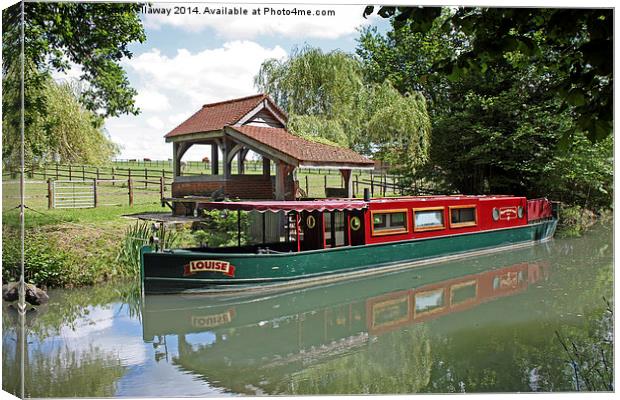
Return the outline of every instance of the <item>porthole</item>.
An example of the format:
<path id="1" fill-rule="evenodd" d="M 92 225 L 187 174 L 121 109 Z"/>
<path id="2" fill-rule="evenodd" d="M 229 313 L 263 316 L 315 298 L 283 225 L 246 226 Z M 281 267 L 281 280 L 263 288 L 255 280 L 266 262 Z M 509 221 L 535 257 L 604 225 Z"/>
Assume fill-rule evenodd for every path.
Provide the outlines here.
<path id="1" fill-rule="evenodd" d="M 306 220 L 306 224 L 309 229 L 313 229 L 316 225 L 316 220 L 314 216 L 310 215 L 311 216 L 308 216 Z"/>
<path id="2" fill-rule="evenodd" d="M 523 218 L 524 212 L 524 210 L 522 206 L 519 206 L 517 210 L 518 219 L 519 218 Z"/>
<path id="3" fill-rule="evenodd" d="M 492 214 L 493 218 L 494 221 L 498 221 L 500 217 L 500 213 L 498 209 L 499 208 L 493 208 Z"/>
<path id="4" fill-rule="evenodd" d="M 361 221 L 359 217 L 357 216 L 355 216 L 351 218 L 350 222 L 350 226 L 353 231 L 356 231 L 360 229 L 361 225 Z"/>

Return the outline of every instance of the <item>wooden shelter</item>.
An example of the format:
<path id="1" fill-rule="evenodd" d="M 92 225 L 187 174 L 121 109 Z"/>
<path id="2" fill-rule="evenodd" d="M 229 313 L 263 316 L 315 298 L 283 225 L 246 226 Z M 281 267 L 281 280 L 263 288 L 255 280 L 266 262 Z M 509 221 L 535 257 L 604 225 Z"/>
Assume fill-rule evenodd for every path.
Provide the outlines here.
<path id="1" fill-rule="evenodd" d="M 174 180 L 172 186 L 173 200 L 193 196 L 208 196 L 217 191 L 234 198 L 255 199 L 295 200 L 298 196 L 298 186 L 295 181 L 295 169 L 299 167 L 331 169 L 338 169 L 344 178 L 346 197 L 352 197 L 352 169 L 374 169 L 374 162 L 349 149 L 309 141 L 292 134 L 286 130 L 287 116 L 266 93 L 252 96 L 207 104 L 185 121 L 164 136 L 166 141 L 173 143 Z M 211 146 L 211 175 L 182 176 L 181 159 L 190 147 L 197 144 Z M 244 166 L 246 156 L 250 150 L 262 156 L 263 162 L 262 174 L 246 174 Z M 232 174 L 232 163 L 237 160 L 237 174 Z M 275 178 L 270 175 L 272 161 L 275 165 Z M 223 167 L 220 172 L 220 153 Z"/>

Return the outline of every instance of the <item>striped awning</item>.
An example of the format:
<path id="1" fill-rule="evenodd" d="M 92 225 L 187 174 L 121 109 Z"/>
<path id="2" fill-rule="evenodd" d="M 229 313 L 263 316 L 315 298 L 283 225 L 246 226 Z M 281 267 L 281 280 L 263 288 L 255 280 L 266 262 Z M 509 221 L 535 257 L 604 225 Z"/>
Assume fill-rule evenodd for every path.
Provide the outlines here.
<path id="1" fill-rule="evenodd" d="M 361 200 L 348 200 L 337 199 L 333 200 L 299 201 L 250 201 L 228 202 L 197 202 L 198 209 L 213 210 L 236 210 L 266 212 L 277 212 L 282 211 L 287 212 L 294 211 L 298 212 L 305 211 L 332 211 L 355 210 L 360 210 L 367 207 L 367 203 Z"/>

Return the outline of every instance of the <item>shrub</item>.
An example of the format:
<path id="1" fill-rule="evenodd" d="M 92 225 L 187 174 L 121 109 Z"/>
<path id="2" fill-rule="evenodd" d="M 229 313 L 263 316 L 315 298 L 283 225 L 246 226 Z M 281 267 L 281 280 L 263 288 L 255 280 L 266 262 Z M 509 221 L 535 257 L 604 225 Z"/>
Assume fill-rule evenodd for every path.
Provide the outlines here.
<path id="1" fill-rule="evenodd" d="M 69 271 L 73 269 L 73 261 L 71 255 L 57 246 L 49 238 L 35 235 L 27 235 L 25 241 L 24 251 L 25 281 L 40 286 L 63 286 L 67 281 Z M 5 240 L 3 240 L 3 253 L 2 257 L 3 271 L 3 276 L 5 281 L 13 281 L 19 279 L 21 258 L 20 238 L 16 235 L 5 235 Z"/>

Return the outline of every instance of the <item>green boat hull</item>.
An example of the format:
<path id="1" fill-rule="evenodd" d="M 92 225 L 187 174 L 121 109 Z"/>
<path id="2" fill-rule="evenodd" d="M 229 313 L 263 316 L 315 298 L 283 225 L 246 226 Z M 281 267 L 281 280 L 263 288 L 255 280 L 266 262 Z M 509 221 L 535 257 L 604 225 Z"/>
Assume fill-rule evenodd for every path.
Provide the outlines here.
<path id="1" fill-rule="evenodd" d="M 176 293 L 190 291 L 225 293 L 253 290 L 272 290 L 284 287 L 309 285 L 411 267 L 432 262 L 444 261 L 469 255 L 477 255 L 541 242 L 552 238 L 557 224 L 556 218 L 524 226 L 463 234 L 378 244 L 275 254 L 253 254 L 211 253 L 178 249 L 154 253 L 148 245 L 141 250 L 141 271 L 144 293 Z M 204 271 L 188 273 L 188 265 L 201 260 L 217 261 L 233 267 L 233 273 L 226 274 L 221 271 Z"/>

